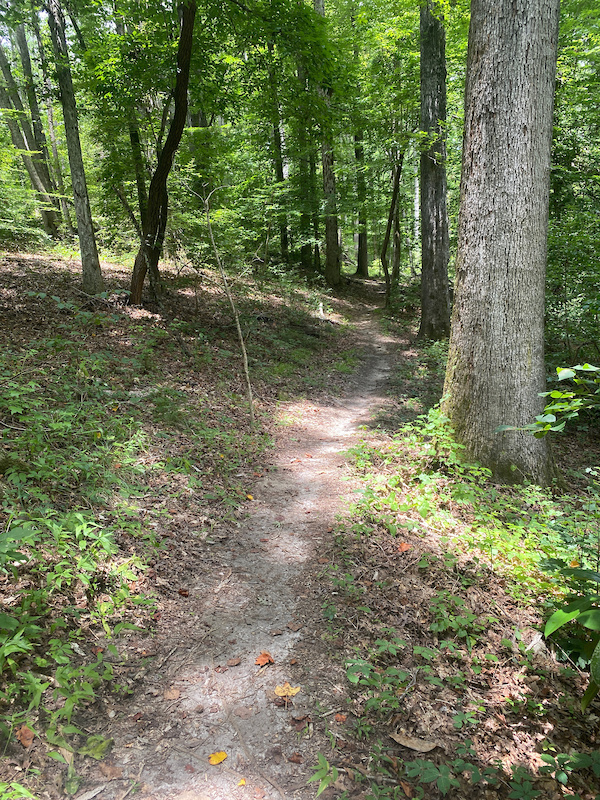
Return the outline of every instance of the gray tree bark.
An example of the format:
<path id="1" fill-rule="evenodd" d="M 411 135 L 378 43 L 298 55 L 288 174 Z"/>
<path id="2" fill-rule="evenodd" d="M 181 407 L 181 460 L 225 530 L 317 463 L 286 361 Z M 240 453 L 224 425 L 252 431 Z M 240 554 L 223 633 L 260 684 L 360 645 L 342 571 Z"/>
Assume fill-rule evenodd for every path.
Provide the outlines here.
<path id="1" fill-rule="evenodd" d="M 420 164 L 421 210 L 421 250 L 422 260 L 421 287 L 421 319 L 419 337 L 436 340 L 447 337 L 450 331 L 450 305 L 448 279 L 449 241 L 448 231 L 445 128 L 446 116 L 446 88 L 445 33 L 441 12 L 436 0 L 428 0 L 420 9 L 420 62 L 421 130 L 427 135 L 428 147 L 421 154 Z"/>
<path id="2" fill-rule="evenodd" d="M 46 7 L 50 31 L 56 63 L 56 73 L 60 91 L 72 184 L 82 265 L 83 290 L 90 295 L 104 291 L 104 283 L 101 272 L 90 207 L 79 135 L 78 117 L 65 32 L 65 23 L 59 0 L 47 0 Z"/>
<path id="3" fill-rule="evenodd" d="M 472 0 L 465 101 L 465 127 L 458 238 L 457 275 L 443 407 L 467 456 L 490 468 L 496 477 L 514 482 L 527 478 L 544 485 L 551 479 L 553 470 L 546 441 L 519 430 L 496 432 L 500 425 L 520 427 L 532 422 L 544 405 L 538 394 L 545 389 L 543 342 L 544 292 L 553 104 L 558 28 L 559 0 Z"/>

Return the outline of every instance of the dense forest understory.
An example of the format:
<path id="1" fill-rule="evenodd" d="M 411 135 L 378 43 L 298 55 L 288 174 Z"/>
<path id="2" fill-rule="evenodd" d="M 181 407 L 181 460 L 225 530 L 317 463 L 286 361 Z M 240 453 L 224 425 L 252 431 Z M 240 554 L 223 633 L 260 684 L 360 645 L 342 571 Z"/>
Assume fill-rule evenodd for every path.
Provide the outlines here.
<path id="1" fill-rule="evenodd" d="M 52 255 L 2 254 L 2 516 L 0 599 L 3 739 L 2 798 L 197 798 L 364 798 L 438 797 L 473 798 L 596 797 L 600 771 L 597 699 L 582 713 L 579 702 L 589 680 L 572 639 L 543 639 L 544 623 L 568 591 L 565 579 L 548 570 L 556 560 L 597 569 L 600 535 L 593 479 L 582 466 L 597 463 L 597 440 L 577 430 L 556 440 L 555 455 L 564 483 L 553 490 L 496 484 L 482 467 L 463 460 L 436 405 L 442 390 L 446 345 L 417 339 L 416 292 L 406 289 L 401 309 L 384 311 L 385 285 L 351 278 L 333 295 L 298 273 L 259 269 L 233 281 L 247 350 L 257 422 L 251 425 L 234 318 L 217 272 L 166 271 L 167 293 L 160 303 L 134 308 L 123 303 L 128 274 L 116 265 L 103 264 L 108 292 L 92 299 L 76 288 L 77 262 Z"/>

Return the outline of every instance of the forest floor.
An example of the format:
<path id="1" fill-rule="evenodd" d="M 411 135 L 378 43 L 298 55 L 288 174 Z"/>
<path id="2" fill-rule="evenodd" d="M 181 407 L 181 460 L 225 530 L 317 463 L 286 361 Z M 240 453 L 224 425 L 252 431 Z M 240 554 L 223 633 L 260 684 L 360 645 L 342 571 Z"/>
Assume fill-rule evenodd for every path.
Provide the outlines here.
<path id="1" fill-rule="evenodd" d="M 560 663 L 539 635 L 548 601 L 533 561 L 518 561 L 520 527 L 511 526 L 512 550 L 473 539 L 481 494 L 507 493 L 499 517 L 522 516 L 526 527 L 547 512 L 552 498 L 490 486 L 482 472 L 460 473 L 460 493 L 446 491 L 454 476 L 430 444 L 439 431 L 406 427 L 440 398 L 444 350 L 417 344 L 409 310 L 395 320 L 382 315 L 382 286 L 351 282 L 335 297 L 284 282 L 267 284 L 258 276 L 236 284 L 256 395 L 258 430 L 249 425 L 234 330 L 219 288 L 211 275 L 172 274 L 169 295 L 161 307 L 127 308 L 119 298 L 128 276 L 118 266 L 105 266 L 111 290 L 103 301 L 90 301 L 74 289 L 76 262 L 10 253 L 2 257 L 3 350 L 19 354 L 1 373 L 37 385 L 65 414 L 70 405 L 52 382 L 52 370 L 68 363 L 77 399 L 72 423 L 86 427 L 86 402 L 128 421 L 126 438 L 102 452 L 105 483 L 81 475 L 53 486 L 37 462 L 33 478 L 10 478 L 26 472 L 19 428 L 33 413 L 22 398 L 2 399 L 5 459 L 18 452 L 20 467 L 3 466 L 5 530 L 14 518 L 38 520 L 32 506 L 50 500 L 55 515 L 77 507 L 111 531 L 118 548 L 95 569 L 94 580 L 74 578 L 50 597 L 40 641 L 12 663 L 8 660 L 3 712 L 8 723 L 0 780 L 28 787 L 34 797 L 112 800 L 223 800 L 321 797 L 367 799 L 447 796 L 458 799 L 594 797 L 600 786 L 599 701 L 582 714 L 577 707 L 587 679 L 576 667 Z M 95 681 L 68 715 L 64 709 L 76 685 L 54 673 L 36 694 L 18 696 L 14 674 L 50 675 L 59 619 L 65 618 L 71 658 L 82 672 L 95 659 L 110 667 L 110 678 Z M 20 597 L 58 573 L 59 556 L 48 547 L 0 578 L 2 612 L 16 613 Z M 126 563 L 130 597 L 151 598 L 151 607 L 128 600 L 102 614 L 110 596 L 112 565 Z M 570 441 L 559 453 L 564 466 L 581 457 L 581 445 Z M 92 437 L 109 440 L 108 432 L 90 412 Z M 566 756 L 550 770 L 540 755 Z M 117 635 L 120 620 L 136 624 L 137 630 Z M 590 754 L 591 763 L 577 764 L 573 753 Z M 408 434 L 400 441 L 394 435 L 403 425 Z"/>

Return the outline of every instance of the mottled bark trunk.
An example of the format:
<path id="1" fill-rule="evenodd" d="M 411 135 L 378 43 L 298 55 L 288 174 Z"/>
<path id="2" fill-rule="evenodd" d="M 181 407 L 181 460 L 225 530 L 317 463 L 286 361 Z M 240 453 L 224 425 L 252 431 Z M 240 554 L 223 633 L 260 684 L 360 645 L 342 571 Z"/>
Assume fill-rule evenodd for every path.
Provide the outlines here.
<path id="1" fill-rule="evenodd" d="M 446 107 L 445 31 L 438 3 L 434 0 L 429 0 L 420 8 L 420 48 L 421 56 L 420 79 L 421 109 L 421 130 L 426 134 L 428 146 L 421 154 L 420 164 L 421 210 L 421 319 L 419 337 L 436 340 L 447 337 L 450 330 L 450 304 L 448 280 L 449 243 L 448 230 L 445 133 Z"/>
<path id="2" fill-rule="evenodd" d="M 365 278 L 369 278 L 368 267 L 367 213 L 366 209 L 367 191 L 364 167 L 364 156 L 363 135 L 363 131 L 359 131 L 354 135 L 356 174 L 356 180 L 358 207 L 358 242 L 357 265 L 356 275 Z"/>
<path id="3" fill-rule="evenodd" d="M 56 73 L 60 91 L 72 184 L 82 265 L 83 290 L 91 295 L 104 291 L 104 284 L 101 273 L 91 214 L 79 135 L 78 118 L 65 33 L 63 13 L 58 0 L 47 0 L 46 6 L 51 36 L 56 63 Z"/>
<path id="4" fill-rule="evenodd" d="M 516 481 L 526 478 L 544 484 L 551 478 L 552 468 L 546 440 L 518 430 L 496 432 L 501 425 L 520 427 L 531 423 L 544 405 L 538 394 L 545 389 L 543 343 L 544 293 L 553 99 L 558 27 L 559 0 L 472 0 L 465 102 L 465 128 L 458 239 L 457 276 L 443 408 L 465 450 L 466 457 L 480 461 L 499 478 Z"/>
<path id="5" fill-rule="evenodd" d="M 159 290 L 159 281 L 158 264 L 163 245 L 167 219 L 168 207 L 167 180 L 183 133 L 187 116 L 188 102 L 187 98 L 192 47 L 194 21 L 196 12 L 196 0 L 191 1 L 181 6 L 181 27 L 178 47 L 176 80 L 174 92 L 174 114 L 164 146 L 159 156 L 157 166 L 150 184 L 146 220 L 143 230 L 143 238 L 135 260 L 131 282 L 130 302 L 138 305 L 141 301 L 145 275 L 149 272 L 152 291 L 156 295 Z"/>

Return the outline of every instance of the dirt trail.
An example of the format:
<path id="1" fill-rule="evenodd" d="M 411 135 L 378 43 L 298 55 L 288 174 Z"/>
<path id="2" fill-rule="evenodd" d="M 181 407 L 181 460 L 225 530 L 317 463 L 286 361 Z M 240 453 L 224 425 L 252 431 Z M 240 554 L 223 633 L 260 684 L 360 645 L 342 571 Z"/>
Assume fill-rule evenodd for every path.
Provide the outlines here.
<path id="1" fill-rule="evenodd" d="M 382 402 L 381 390 L 389 370 L 392 340 L 380 334 L 371 310 L 366 308 L 357 326 L 364 358 L 344 397 L 320 405 L 307 402 L 286 405 L 286 423 L 278 430 L 273 467 L 255 483 L 248 516 L 238 527 L 215 538 L 210 565 L 192 561 L 203 552 L 189 553 L 188 576 L 187 620 L 162 620 L 150 662 L 134 677 L 141 681 L 127 705 L 107 710 L 112 721 L 106 732 L 115 737 L 112 761 L 103 765 L 104 784 L 96 797 L 121 800 L 133 777 L 137 779 L 136 796 L 149 800 L 231 800 L 235 798 L 314 798 L 317 784 L 306 785 L 323 741 L 312 716 L 320 697 L 315 696 L 309 640 L 314 641 L 320 619 L 318 585 L 323 556 L 331 542 L 331 526 L 351 491 L 344 452 L 360 435 L 359 429 Z M 287 682 L 301 690 L 287 707 L 277 704 L 276 688 Z M 226 761 L 216 767 L 208 764 L 209 755 L 218 751 L 227 753 Z M 262 651 L 268 652 L 275 663 L 261 667 L 255 663 Z"/>

